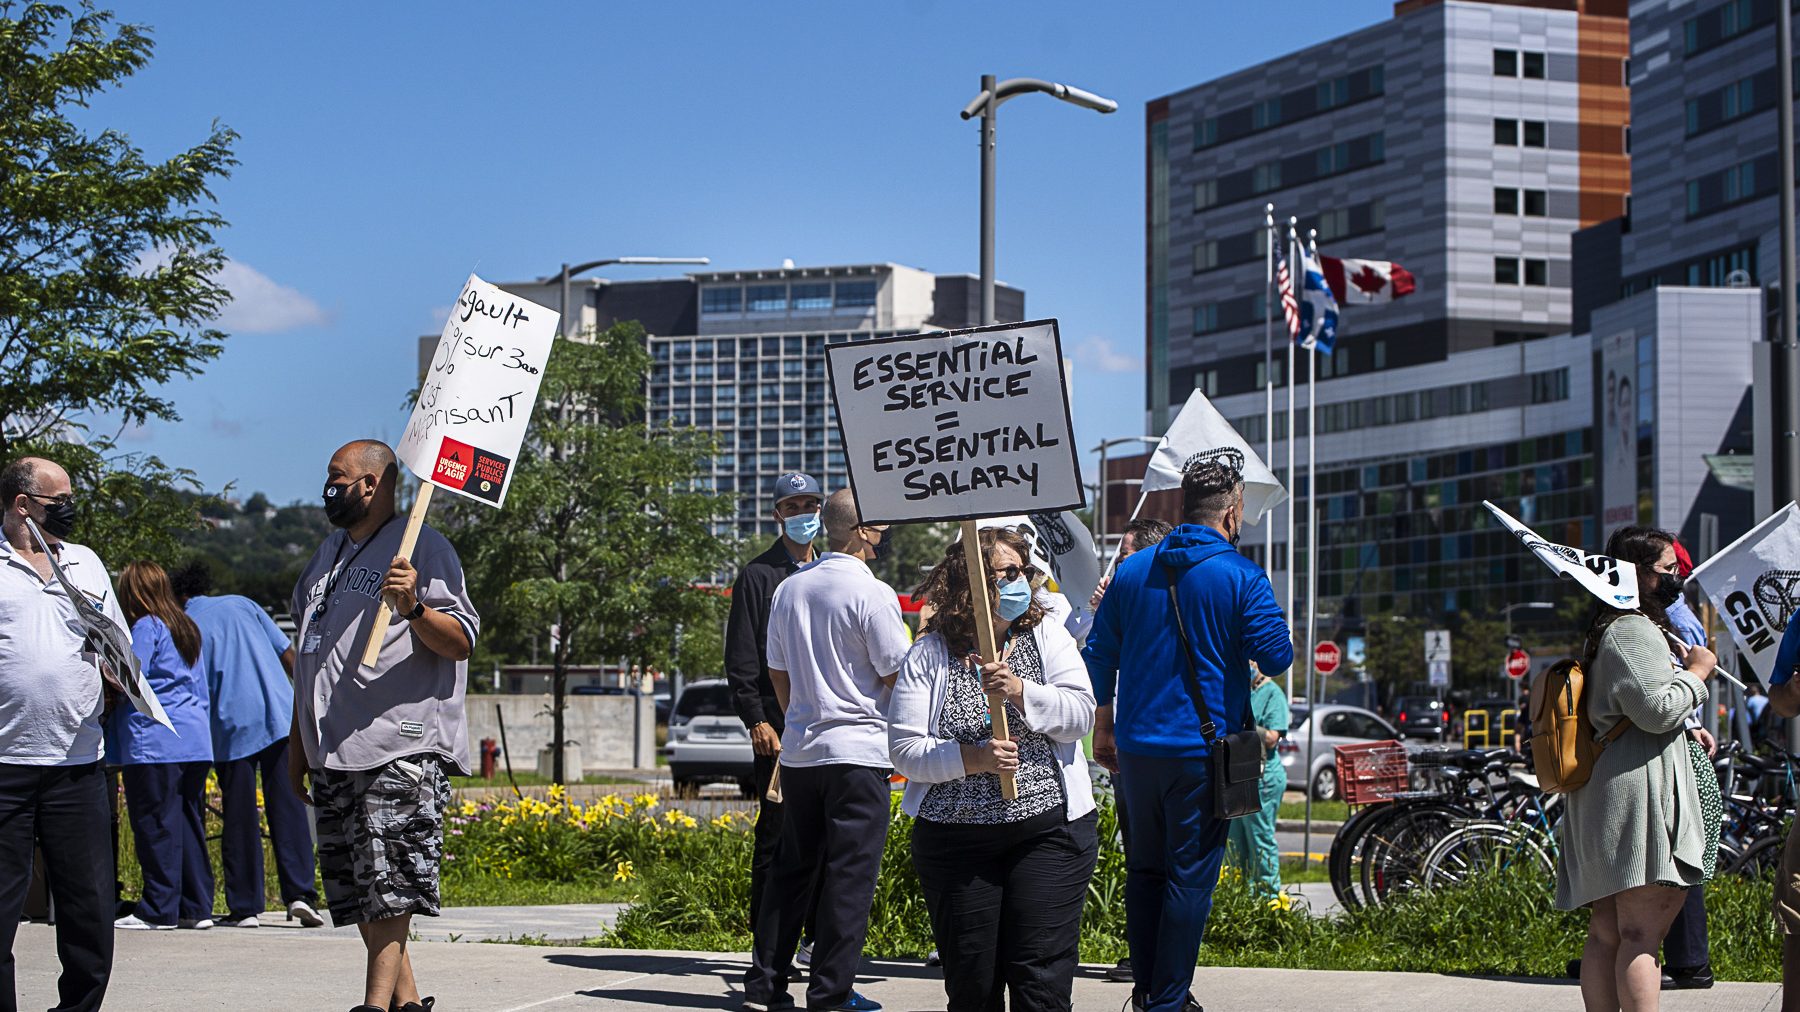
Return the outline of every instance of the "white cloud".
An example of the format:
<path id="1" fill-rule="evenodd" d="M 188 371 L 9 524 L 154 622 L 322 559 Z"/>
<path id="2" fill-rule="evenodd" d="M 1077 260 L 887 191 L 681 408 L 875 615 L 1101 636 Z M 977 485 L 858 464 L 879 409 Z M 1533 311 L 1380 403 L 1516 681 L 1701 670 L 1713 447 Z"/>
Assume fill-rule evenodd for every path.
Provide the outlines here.
<path id="1" fill-rule="evenodd" d="M 246 264 L 228 260 L 215 279 L 233 295 L 216 324 L 223 330 L 244 333 L 274 333 L 302 327 L 322 325 L 329 322 L 329 314 L 313 299 L 296 289 L 279 283 Z"/>
<path id="2" fill-rule="evenodd" d="M 1074 347 L 1072 357 L 1082 366 L 1102 372 L 1132 372 L 1142 369 L 1141 358 L 1123 353 L 1115 349 L 1110 339 L 1096 336 L 1087 338 Z"/>

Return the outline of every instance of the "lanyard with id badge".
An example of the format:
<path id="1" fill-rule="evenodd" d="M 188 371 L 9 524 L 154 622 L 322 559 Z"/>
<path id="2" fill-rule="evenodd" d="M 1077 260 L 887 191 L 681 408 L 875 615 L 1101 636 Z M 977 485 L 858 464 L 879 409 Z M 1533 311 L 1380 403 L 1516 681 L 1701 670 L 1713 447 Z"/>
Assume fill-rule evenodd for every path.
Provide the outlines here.
<path id="1" fill-rule="evenodd" d="M 349 559 L 340 562 L 345 546 L 350 544 L 348 532 L 335 557 L 331 568 L 328 572 L 321 597 L 311 613 L 306 625 L 306 630 L 302 637 L 300 653 L 304 655 L 317 654 L 322 644 L 322 632 L 320 628 L 329 603 L 344 573 L 349 570 L 363 550 L 373 543 L 394 519 L 390 517 L 380 528 L 351 553 Z"/>

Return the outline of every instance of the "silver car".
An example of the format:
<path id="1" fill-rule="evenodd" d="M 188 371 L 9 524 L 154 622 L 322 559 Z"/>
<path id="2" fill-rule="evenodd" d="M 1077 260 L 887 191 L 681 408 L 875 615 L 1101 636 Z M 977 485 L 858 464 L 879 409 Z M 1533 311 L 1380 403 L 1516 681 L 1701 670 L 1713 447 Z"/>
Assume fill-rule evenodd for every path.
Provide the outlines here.
<path id="1" fill-rule="evenodd" d="M 1337 800 L 1339 796 L 1334 748 L 1339 745 L 1365 744 L 1371 741 L 1399 740 L 1400 736 L 1394 727 L 1373 712 L 1359 707 L 1336 704 L 1321 704 L 1314 708 L 1298 702 L 1291 707 L 1292 716 L 1290 729 L 1278 746 L 1286 772 L 1289 790 L 1311 789 L 1316 800 Z M 1307 757 L 1308 723 L 1316 714 L 1319 721 L 1310 757 Z"/>

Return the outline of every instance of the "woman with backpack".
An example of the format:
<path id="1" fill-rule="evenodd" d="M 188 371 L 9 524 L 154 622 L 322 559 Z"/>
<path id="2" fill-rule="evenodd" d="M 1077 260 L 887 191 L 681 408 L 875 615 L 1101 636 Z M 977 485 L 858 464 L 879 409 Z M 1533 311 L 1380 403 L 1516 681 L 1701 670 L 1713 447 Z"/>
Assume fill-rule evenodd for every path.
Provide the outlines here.
<path id="1" fill-rule="evenodd" d="M 1634 613 L 1601 606 L 1591 622 L 1580 660 L 1587 677 L 1582 694 L 1590 732 L 1602 744 L 1587 783 L 1569 793 L 1561 833 L 1555 904 L 1561 909 L 1591 906 L 1592 916 L 1581 962 L 1581 986 L 1587 1011 L 1657 1009 L 1662 982 L 1655 955 L 1688 890 L 1709 877 L 1718 841 L 1718 814 L 1704 807 L 1684 725 L 1687 715 L 1706 702 L 1716 656 L 1704 646 L 1689 647 L 1677 668 L 1672 662 L 1667 610 L 1682 589 L 1672 534 L 1634 525 L 1619 530 L 1609 540 L 1605 554 L 1636 567 L 1641 608 Z"/>

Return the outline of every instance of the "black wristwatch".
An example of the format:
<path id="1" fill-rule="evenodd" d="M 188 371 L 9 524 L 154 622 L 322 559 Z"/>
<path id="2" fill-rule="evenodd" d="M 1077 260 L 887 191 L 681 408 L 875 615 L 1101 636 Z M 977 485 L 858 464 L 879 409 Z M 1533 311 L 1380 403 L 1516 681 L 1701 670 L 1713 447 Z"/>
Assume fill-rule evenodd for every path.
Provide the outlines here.
<path id="1" fill-rule="evenodd" d="M 425 606 L 421 600 L 416 600 L 414 608 L 400 617 L 407 622 L 411 622 L 421 617 L 425 610 Z"/>

